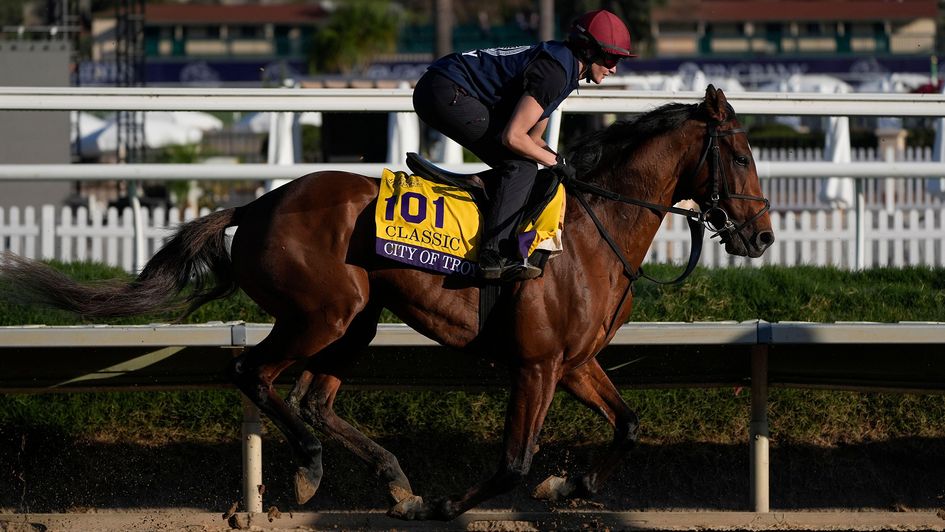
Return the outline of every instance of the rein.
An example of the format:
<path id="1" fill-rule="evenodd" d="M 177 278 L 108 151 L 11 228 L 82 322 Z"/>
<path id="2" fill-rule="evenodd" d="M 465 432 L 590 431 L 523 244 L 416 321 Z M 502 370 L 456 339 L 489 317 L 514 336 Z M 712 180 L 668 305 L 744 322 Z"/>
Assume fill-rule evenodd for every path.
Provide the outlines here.
<path id="1" fill-rule="evenodd" d="M 602 188 L 596 185 L 576 179 L 569 179 L 564 182 L 566 188 L 573 192 L 586 192 L 609 200 L 643 207 L 661 212 L 685 216 L 689 225 L 692 244 L 688 263 L 684 272 L 674 279 L 667 281 L 656 279 L 644 273 L 642 267 L 635 272 L 624 254 L 596 215 L 583 195 L 579 193 L 573 194 L 593 221 L 601 236 L 609 246 L 623 265 L 625 275 L 630 279 L 631 283 L 642 277 L 658 284 L 678 284 L 691 274 L 699 260 L 701 254 L 704 231 L 704 218 L 702 213 L 693 210 L 661 205 L 627 197 Z"/>
<path id="2" fill-rule="evenodd" d="M 681 283 L 692 273 L 701 255 L 704 232 L 706 228 L 715 233 L 709 238 L 719 237 L 724 234 L 734 234 L 757 219 L 770 209 L 768 198 L 731 193 L 720 165 L 720 151 L 718 138 L 747 132 L 742 127 L 719 131 L 717 127 L 727 121 L 707 123 L 705 148 L 691 177 L 697 176 L 707 161 L 711 160 L 709 168 L 709 177 L 712 182 L 712 192 L 708 206 L 705 212 L 662 205 L 624 196 L 590 183 L 573 178 L 565 181 L 565 187 L 572 192 L 594 223 L 603 238 L 622 264 L 625 274 L 630 280 L 630 284 L 642 277 L 655 283 L 665 285 Z M 685 269 L 678 277 L 667 281 L 656 279 L 647 275 L 641 267 L 635 271 L 621 250 L 580 192 L 586 192 L 608 200 L 639 206 L 660 212 L 685 216 L 690 229 L 691 243 L 690 257 Z M 722 199 L 735 199 L 764 202 L 764 206 L 752 217 L 736 226 L 727 213 L 719 204 Z"/>

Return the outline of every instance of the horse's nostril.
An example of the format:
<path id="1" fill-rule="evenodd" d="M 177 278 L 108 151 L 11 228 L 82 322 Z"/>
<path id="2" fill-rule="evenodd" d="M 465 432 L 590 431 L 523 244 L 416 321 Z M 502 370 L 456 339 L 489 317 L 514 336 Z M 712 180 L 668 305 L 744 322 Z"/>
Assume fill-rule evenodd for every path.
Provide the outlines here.
<path id="1" fill-rule="evenodd" d="M 769 231 L 762 231 L 757 234 L 755 238 L 755 242 L 757 247 L 764 249 L 771 245 L 775 240 L 773 232 Z"/>

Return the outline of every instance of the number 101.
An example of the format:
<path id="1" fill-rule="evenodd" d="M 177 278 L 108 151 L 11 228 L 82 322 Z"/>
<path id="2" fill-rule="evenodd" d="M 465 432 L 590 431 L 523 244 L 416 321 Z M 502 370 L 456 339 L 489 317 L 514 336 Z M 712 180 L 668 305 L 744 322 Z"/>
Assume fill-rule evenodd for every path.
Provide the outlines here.
<path id="1" fill-rule="evenodd" d="M 417 224 L 421 223 L 426 219 L 428 199 L 421 194 L 414 192 L 406 192 L 400 198 L 393 196 L 386 198 L 385 203 L 385 220 L 393 222 L 395 210 L 398 199 L 403 199 L 400 203 L 400 215 L 406 221 L 413 224 Z M 444 225 L 445 198 L 441 196 L 432 202 L 435 208 L 434 228 L 442 229 Z"/>

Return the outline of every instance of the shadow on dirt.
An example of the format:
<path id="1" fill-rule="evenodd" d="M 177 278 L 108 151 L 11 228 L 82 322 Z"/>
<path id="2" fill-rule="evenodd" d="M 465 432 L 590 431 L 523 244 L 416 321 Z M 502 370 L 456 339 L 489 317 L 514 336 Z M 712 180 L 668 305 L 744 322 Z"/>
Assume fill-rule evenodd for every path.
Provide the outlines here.
<path id="1" fill-rule="evenodd" d="M 186 507 L 223 512 L 240 498 L 241 453 L 238 441 L 208 444 L 186 442 L 166 445 L 110 444 L 71 440 L 63 435 L 33 427 L 28 432 L 9 426 L 0 429 L 0 509 L 37 512 L 81 511 L 88 508 L 135 508 Z M 773 509 L 870 508 L 889 510 L 939 509 L 945 504 L 945 439 L 902 438 L 897 440 L 830 447 L 774 445 L 771 452 L 771 501 Z M 746 510 L 748 506 L 748 445 L 720 445 L 704 443 L 683 443 L 672 445 L 641 445 L 611 478 L 603 492 L 582 507 L 612 510 L 665 509 Z M 291 480 L 294 467 L 288 446 L 271 438 L 264 442 L 265 505 L 275 505 L 281 510 L 386 509 L 385 495 L 368 468 L 337 445 L 325 444 L 325 475 L 320 492 L 303 508 L 293 502 Z M 501 449 L 497 443 L 472 442 L 467 436 L 415 433 L 399 438 L 380 441 L 398 457 L 416 492 L 423 495 L 459 492 L 487 475 L 494 468 Z M 592 444 L 571 449 L 557 444 L 544 446 L 536 458 L 526 486 L 488 503 L 483 507 L 543 512 L 548 506 L 527 497 L 530 490 L 548 475 L 578 470 L 604 447 Z"/>

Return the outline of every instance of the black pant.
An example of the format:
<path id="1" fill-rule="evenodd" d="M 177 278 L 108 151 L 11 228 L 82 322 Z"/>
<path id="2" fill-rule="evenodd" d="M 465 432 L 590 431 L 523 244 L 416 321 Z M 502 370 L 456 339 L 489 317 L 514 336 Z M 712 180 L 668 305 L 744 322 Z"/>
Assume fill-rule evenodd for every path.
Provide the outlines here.
<path id="1" fill-rule="evenodd" d="M 488 192 L 492 198 L 492 204 L 485 213 L 484 234 L 481 240 L 484 249 L 496 250 L 507 256 L 518 254 L 515 232 L 522 219 L 522 210 L 534 184 L 538 169 L 536 162 L 513 152 L 502 144 L 501 135 L 511 116 L 512 108 L 489 108 L 443 75 L 429 70 L 419 80 L 413 93 L 413 105 L 420 119 L 428 125 L 465 147 L 494 169 L 487 181 Z"/>

